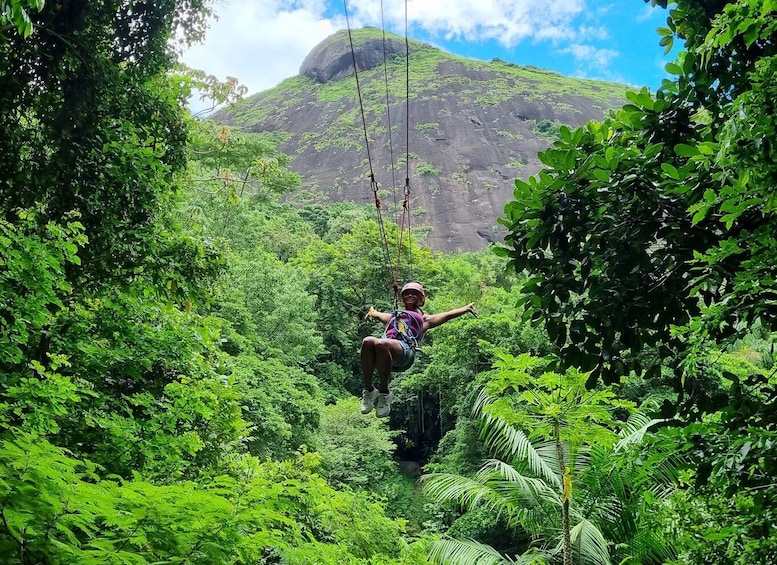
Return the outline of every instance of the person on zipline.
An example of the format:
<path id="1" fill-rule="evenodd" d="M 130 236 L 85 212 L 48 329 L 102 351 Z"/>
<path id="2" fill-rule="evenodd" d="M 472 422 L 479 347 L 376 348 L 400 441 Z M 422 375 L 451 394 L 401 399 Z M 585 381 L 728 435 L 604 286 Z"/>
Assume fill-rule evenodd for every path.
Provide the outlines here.
<path id="1" fill-rule="evenodd" d="M 467 313 L 478 315 L 473 303 L 450 311 L 426 316 L 421 309 L 425 302 L 425 293 L 423 287 L 418 282 L 407 282 L 400 291 L 400 297 L 404 305 L 404 310 L 397 310 L 390 313 L 377 311 L 372 306 L 366 316 L 379 319 L 386 326 L 381 338 L 370 336 L 363 338 L 361 350 L 361 361 L 363 376 L 363 391 L 361 403 L 361 414 L 368 414 L 376 407 L 376 417 L 386 417 L 390 414 L 392 395 L 389 389 L 389 384 L 392 370 L 399 372 L 410 368 L 414 362 L 416 349 L 426 331 Z M 380 378 L 379 389 L 373 387 L 373 374 L 376 367 Z"/>

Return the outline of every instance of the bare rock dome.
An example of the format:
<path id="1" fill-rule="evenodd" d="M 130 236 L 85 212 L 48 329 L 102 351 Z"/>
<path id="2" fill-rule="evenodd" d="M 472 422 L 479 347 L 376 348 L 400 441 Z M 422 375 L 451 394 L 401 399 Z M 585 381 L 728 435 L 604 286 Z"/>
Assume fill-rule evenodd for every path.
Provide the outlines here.
<path id="1" fill-rule="evenodd" d="M 300 74 L 321 83 L 344 78 L 353 75 L 354 57 L 358 72 L 369 70 L 383 63 L 384 58 L 396 54 L 406 55 L 406 44 L 395 39 L 386 38 L 384 51 L 384 41 L 380 34 L 380 30 L 373 28 L 365 28 L 352 33 L 354 47 L 352 55 L 349 36 L 347 30 L 341 30 L 330 36 L 313 48 L 304 60 L 300 68 Z"/>

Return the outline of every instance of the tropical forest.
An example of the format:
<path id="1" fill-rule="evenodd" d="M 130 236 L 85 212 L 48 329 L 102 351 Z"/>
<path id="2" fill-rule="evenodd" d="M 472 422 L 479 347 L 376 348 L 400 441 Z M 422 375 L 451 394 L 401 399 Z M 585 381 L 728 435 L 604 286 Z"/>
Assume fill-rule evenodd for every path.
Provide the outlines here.
<path id="1" fill-rule="evenodd" d="M 279 136 L 242 127 L 235 113 L 246 93 L 237 78 L 222 80 L 180 62 L 184 49 L 203 40 L 218 3 L 207 0 L 0 0 L 0 563 L 24 565 L 270 565 L 499 565 L 773 565 L 777 560 L 777 2 L 769 0 L 628 0 L 666 13 L 654 49 L 677 54 L 660 89 L 624 88 L 623 102 L 582 124 L 545 123 L 547 146 L 536 152 L 537 171 L 526 174 L 527 157 L 504 165 L 511 176 L 509 201 L 485 224 L 498 226 L 479 249 L 443 250 L 429 244 L 426 218 L 400 223 L 401 202 L 354 201 L 320 202 L 301 197 L 306 171 L 297 171 Z M 460 315 L 425 335 L 412 368 L 392 375 L 390 416 L 362 412 L 361 341 L 383 330 L 369 313 L 397 308 L 396 284 L 422 282 L 427 317 L 473 304 L 478 315 Z M 419 151 L 400 164 L 430 179 L 438 166 Z M 197 96 L 221 111 L 201 116 L 189 104 Z M 510 98 L 509 83 L 501 83 L 485 106 Z M 504 144 L 526 135 L 497 125 Z M 365 190 L 372 196 L 367 162 L 359 156 Z M 359 140 L 362 124 L 354 112 L 349 135 Z M 438 125 L 426 120 L 418 133 L 433 137 Z M 325 132 L 309 131 L 311 155 Z"/>

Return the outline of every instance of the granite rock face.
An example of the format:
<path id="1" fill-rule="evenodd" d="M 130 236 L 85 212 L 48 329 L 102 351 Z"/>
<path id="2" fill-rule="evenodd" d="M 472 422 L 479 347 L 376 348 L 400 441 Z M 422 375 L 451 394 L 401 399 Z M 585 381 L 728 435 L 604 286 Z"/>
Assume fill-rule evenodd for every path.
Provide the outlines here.
<path id="1" fill-rule="evenodd" d="M 609 110 L 624 105 L 626 86 L 598 81 L 575 79 L 534 67 L 523 67 L 502 61 L 477 61 L 452 55 L 420 42 L 409 42 L 410 59 L 406 59 L 405 40 L 392 35 L 387 41 L 386 59 L 380 30 L 368 29 L 355 31 L 353 56 L 347 31 L 340 31 L 312 50 L 302 65 L 299 75 L 254 96 L 215 117 L 220 121 L 281 139 L 279 149 L 292 156 L 291 168 L 303 178 L 302 200 L 320 203 L 347 201 L 368 204 L 375 202 L 369 179 L 371 170 L 379 186 L 381 199 L 389 210 L 401 199 L 406 177 L 411 190 L 412 227 L 425 229 L 425 245 L 442 252 L 477 250 L 502 240 L 505 231 L 497 224 L 506 203 L 512 200 L 516 179 L 524 179 L 541 171 L 538 153 L 550 147 L 562 124 L 575 128 L 591 120 L 601 120 Z M 353 76 L 353 57 L 356 56 L 361 99 Z"/>
<path id="2" fill-rule="evenodd" d="M 390 55 L 398 53 L 406 54 L 406 44 L 395 39 L 370 39 L 360 43 L 358 47 L 352 53 L 350 49 L 350 41 L 347 35 L 341 33 L 326 39 L 314 48 L 304 60 L 300 68 L 300 75 L 310 78 L 321 84 L 334 80 L 343 79 L 354 75 L 354 59 L 356 63 L 357 72 L 367 71 L 383 64 L 386 55 Z"/>

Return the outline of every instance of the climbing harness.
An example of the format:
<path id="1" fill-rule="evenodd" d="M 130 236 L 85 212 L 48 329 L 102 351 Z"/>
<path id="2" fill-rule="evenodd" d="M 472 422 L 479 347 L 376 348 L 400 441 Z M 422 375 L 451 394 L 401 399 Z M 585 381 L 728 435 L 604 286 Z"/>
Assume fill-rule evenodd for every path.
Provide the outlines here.
<path id="1" fill-rule="evenodd" d="M 382 336 L 383 339 L 389 338 L 399 340 L 402 344 L 403 354 L 401 359 L 392 361 L 392 371 L 397 372 L 401 372 L 406 370 L 413 366 L 417 353 L 420 349 L 419 341 L 423 334 L 423 321 L 416 319 L 410 311 L 394 309 L 391 313 L 391 317 Z"/>
<path id="2" fill-rule="evenodd" d="M 391 312 L 391 319 L 387 325 L 386 331 L 384 331 L 383 338 L 387 337 L 389 328 L 393 330 L 400 340 L 405 342 L 414 350 L 419 350 L 419 339 L 422 335 L 422 321 L 420 322 L 421 327 L 418 327 L 419 321 L 414 318 L 408 311 L 400 309 L 396 309 Z"/>

